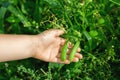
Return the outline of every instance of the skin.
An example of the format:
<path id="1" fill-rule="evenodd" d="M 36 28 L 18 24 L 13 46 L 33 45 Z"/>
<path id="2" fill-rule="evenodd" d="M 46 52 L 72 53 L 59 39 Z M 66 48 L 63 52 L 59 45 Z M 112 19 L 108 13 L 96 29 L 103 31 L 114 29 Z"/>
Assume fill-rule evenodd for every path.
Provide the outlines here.
<path id="1" fill-rule="evenodd" d="M 10 61 L 15 60 L 23 59 L 33 57 L 31 58 L 35 58 L 46 62 L 53 62 L 58 63 L 69 64 L 70 62 L 69 57 L 70 51 L 72 47 L 72 46 L 69 42 L 68 47 L 68 49 L 66 59 L 67 57 L 66 61 L 61 61 L 60 54 L 61 56 L 61 49 L 64 44 L 66 40 L 60 37 L 64 32 L 64 31 L 56 29 L 50 29 L 52 30 L 47 30 L 41 33 L 42 34 L 34 35 L 12 35 L 4 34 L 0 34 L 0 62 Z M 82 59 L 82 55 L 78 52 L 80 52 L 80 48 L 77 49 L 79 50 L 77 50 L 74 58 L 72 62 L 78 62 L 80 58 L 81 59 Z"/>

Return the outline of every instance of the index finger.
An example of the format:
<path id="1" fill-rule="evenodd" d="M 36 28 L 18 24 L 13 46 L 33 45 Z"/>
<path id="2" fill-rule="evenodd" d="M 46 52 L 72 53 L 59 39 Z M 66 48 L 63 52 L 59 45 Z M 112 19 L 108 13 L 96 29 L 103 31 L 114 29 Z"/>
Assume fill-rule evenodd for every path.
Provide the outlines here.
<path id="1" fill-rule="evenodd" d="M 54 29 L 53 32 L 54 30 L 53 34 L 57 37 L 65 33 L 63 32 L 65 31 L 58 29 Z"/>

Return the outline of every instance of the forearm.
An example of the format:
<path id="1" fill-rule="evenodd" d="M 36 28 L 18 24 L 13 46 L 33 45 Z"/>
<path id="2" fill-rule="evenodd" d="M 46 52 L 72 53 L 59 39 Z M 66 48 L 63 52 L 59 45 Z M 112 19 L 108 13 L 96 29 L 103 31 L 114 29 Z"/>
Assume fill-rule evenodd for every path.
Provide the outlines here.
<path id="1" fill-rule="evenodd" d="M 15 60 L 27 58 L 32 57 L 33 53 L 34 45 L 34 40 L 33 36 L 23 35 L 0 35 L 0 62 L 4 61 Z"/>

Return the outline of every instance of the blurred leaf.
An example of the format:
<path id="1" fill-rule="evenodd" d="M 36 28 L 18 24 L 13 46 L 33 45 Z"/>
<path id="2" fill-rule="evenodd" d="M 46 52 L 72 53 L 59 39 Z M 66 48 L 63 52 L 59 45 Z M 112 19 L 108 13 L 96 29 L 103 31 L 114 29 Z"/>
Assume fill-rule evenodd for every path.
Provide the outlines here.
<path id="1" fill-rule="evenodd" d="M 7 10 L 7 8 L 3 7 L 1 7 L 0 10 L 0 19 L 3 19 L 5 14 Z"/>
<path id="2" fill-rule="evenodd" d="M 0 33 L 3 33 L 4 32 L 3 29 L 4 17 L 7 10 L 7 8 L 3 7 L 1 7 L 0 10 Z"/>
<path id="3" fill-rule="evenodd" d="M 32 25 L 31 24 L 27 19 L 20 11 L 21 10 L 17 10 L 19 9 L 14 7 L 15 6 L 10 5 L 8 8 L 8 10 L 12 13 L 17 17 L 19 18 L 17 19 L 21 19 L 20 20 L 24 25 L 24 27 L 28 27 Z"/>
<path id="4" fill-rule="evenodd" d="M 64 65 L 65 64 L 53 63 L 49 63 L 49 67 L 52 69 L 58 69 L 58 72 Z"/>
<path id="5" fill-rule="evenodd" d="M 101 18 L 98 20 L 98 24 L 102 24 L 106 22 L 105 21 L 103 18 Z"/>
<path id="6" fill-rule="evenodd" d="M 89 32 L 92 37 L 94 37 L 98 35 L 98 32 L 96 30 L 92 30 Z"/>
<path id="7" fill-rule="evenodd" d="M 45 1 L 51 5 L 51 7 L 56 7 L 60 6 L 60 4 L 58 0 L 51 0 L 53 1 L 49 0 L 43 0 Z"/>
<path id="8" fill-rule="evenodd" d="M 7 18 L 7 21 L 11 23 L 20 22 L 20 20 L 14 16 L 11 16 Z"/>
<path id="9" fill-rule="evenodd" d="M 2 30 L 0 30 L 0 34 L 3 34 L 5 32 Z"/>
<path id="10" fill-rule="evenodd" d="M 90 51 L 92 47 L 92 38 L 87 31 L 84 30 L 83 33 L 87 39 L 89 43 Z"/>
<path id="11" fill-rule="evenodd" d="M 24 14 L 28 14 L 25 8 L 25 5 L 23 4 L 21 4 L 21 10 Z"/>
<path id="12" fill-rule="evenodd" d="M 120 7 L 120 0 L 109 0 L 115 4 L 119 5 Z"/>

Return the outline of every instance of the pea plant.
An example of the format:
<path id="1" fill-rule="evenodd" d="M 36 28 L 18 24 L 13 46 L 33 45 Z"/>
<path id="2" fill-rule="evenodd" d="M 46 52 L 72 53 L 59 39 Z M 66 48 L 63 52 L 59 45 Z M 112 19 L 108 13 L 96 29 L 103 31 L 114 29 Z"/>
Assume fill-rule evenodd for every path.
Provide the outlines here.
<path id="1" fill-rule="evenodd" d="M 21 60 L 17 61 L 5 62 L 0 63 L 0 80 L 55 80 L 108 80 L 119 80 L 120 78 L 119 71 L 120 73 L 120 54 L 119 56 L 120 48 L 120 1 L 118 0 L 0 0 L 0 33 L 3 34 L 38 34 L 46 30 L 51 29 L 61 29 L 65 31 L 65 33 L 61 37 L 65 38 L 66 42 L 62 48 L 61 56 L 61 60 L 64 61 L 66 60 L 67 47 L 70 41 L 73 45 L 73 47 L 71 52 L 69 58 L 72 61 L 74 57 L 76 51 L 79 46 L 81 48 L 81 52 L 79 52 L 83 55 L 83 59 L 76 63 L 72 62 L 68 65 L 55 63 L 49 63 L 34 59 L 30 58 L 30 59 Z"/>

